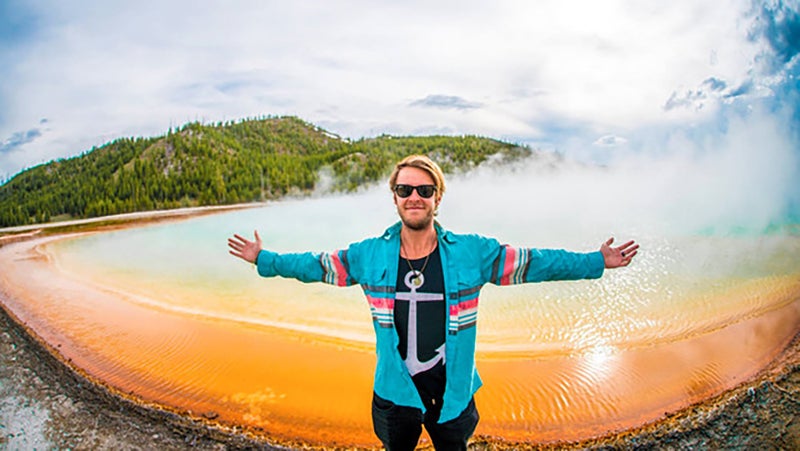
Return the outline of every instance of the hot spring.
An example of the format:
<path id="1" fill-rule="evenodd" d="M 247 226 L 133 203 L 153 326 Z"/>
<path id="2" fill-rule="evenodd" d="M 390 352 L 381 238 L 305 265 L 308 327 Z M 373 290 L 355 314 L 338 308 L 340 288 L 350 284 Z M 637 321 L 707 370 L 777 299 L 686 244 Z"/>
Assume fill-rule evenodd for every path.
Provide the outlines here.
<path id="1" fill-rule="evenodd" d="M 517 246 L 592 251 L 612 235 L 620 242 L 634 238 L 642 248 L 630 267 L 607 271 L 601 280 L 484 288 L 479 312 L 477 364 L 485 385 L 475 398 L 482 418 L 476 433 L 510 441 L 546 442 L 584 439 L 658 420 L 665 414 L 723 392 L 753 376 L 777 356 L 800 330 L 800 234 L 796 225 L 769 223 L 770 206 L 759 204 L 755 213 L 737 193 L 703 185 L 694 172 L 665 176 L 661 167 L 635 172 L 629 166 L 610 168 L 544 161 L 540 157 L 510 170 L 489 167 L 451 178 L 437 220 L 448 230 L 483 234 Z M 257 228 L 267 248 L 277 251 L 333 250 L 381 232 L 398 219 L 387 188 L 381 185 L 352 195 L 282 201 L 258 208 L 200 217 L 184 221 L 5 246 L 0 253 L 4 304 L 77 367 L 116 389 L 146 402 L 252 429 L 278 441 L 298 441 L 318 445 L 376 446 L 369 414 L 374 363 L 374 340 L 369 309 L 360 289 L 259 278 L 253 267 L 227 254 L 226 239 L 234 233 L 250 235 Z"/>

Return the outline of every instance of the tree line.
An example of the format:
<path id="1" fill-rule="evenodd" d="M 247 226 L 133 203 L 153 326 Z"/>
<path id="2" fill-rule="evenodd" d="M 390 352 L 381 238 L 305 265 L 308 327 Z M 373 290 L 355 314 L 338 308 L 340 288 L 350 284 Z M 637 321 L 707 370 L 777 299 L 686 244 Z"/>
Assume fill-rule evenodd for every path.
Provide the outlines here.
<path id="1" fill-rule="evenodd" d="M 24 171 L 0 187 L 0 227 L 5 227 L 160 209 L 265 201 L 291 195 L 305 195 L 317 188 L 323 168 L 332 175 L 332 191 L 352 191 L 363 185 L 383 179 L 398 159 L 413 153 L 427 154 L 441 165 L 445 172 L 468 169 L 499 153 L 512 159 L 530 155 L 529 148 L 475 136 L 449 137 L 445 136 L 411 137 L 380 136 L 351 142 L 295 117 L 265 117 L 232 122 L 210 124 L 188 123 L 161 136 L 149 138 L 121 138 L 72 158 L 56 160 Z"/>

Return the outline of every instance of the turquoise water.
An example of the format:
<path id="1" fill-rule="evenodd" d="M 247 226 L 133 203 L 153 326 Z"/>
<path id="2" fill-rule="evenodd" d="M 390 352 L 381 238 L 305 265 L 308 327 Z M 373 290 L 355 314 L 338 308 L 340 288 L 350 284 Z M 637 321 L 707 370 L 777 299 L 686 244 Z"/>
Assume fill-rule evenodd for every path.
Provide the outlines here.
<path id="1" fill-rule="evenodd" d="M 705 220 L 690 217 L 683 222 L 672 216 L 682 203 L 687 213 L 699 204 L 677 192 L 657 203 L 652 196 L 661 189 L 644 183 L 645 174 L 635 177 L 642 189 L 632 189 L 631 181 L 609 178 L 611 169 L 579 166 L 554 171 L 542 169 L 539 164 L 514 172 L 486 169 L 452 178 L 437 219 L 447 228 L 459 232 L 477 232 L 515 245 L 593 251 L 612 234 L 620 242 L 635 238 L 643 248 L 630 267 L 607 272 L 601 280 L 542 284 L 505 288 L 485 287 L 479 320 L 481 350 L 581 349 L 594 345 L 639 346 L 649 342 L 677 339 L 706 331 L 770 307 L 775 300 L 775 283 L 800 274 L 800 240 L 791 228 L 763 233 L 756 230 L 766 219 L 750 218 L 734 227 L 731 222 L 738 214 L 730 203 L 705 209 Z M 250 237 L 257 228 L 266 248 L 281 252 L 333 250 L 365 237 L 377 235 L 397 219 L 389 190 L 381 185 L 350 195 L 284 201 L 257 208 L 88 236 L 55 244 L 59 262 L 65 270 L 91 279 L 108 288 L 135 295 L 138 300 L 162 308 L 210 317 L 289 328 L 364 342 L 372 341 L 368 309 L 358 288 L 339 289 L 323 285 L 257 277 L 252 266 L 227 254 L 227 238 L 235 232 Z M 729 224 L 709 232 L 710 221 L 724 222 Z"/>

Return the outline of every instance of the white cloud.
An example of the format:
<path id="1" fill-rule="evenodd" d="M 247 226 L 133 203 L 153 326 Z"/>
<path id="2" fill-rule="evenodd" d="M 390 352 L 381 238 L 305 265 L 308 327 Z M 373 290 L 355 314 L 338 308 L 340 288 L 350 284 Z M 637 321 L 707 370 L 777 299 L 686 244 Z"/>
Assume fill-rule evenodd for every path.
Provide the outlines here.
<path id="1" fill-rule="evenodd" d="M 593 145 L 601 147 L 615 147 L 624 145 L 627 143 L 627 139 L 618 136 L 612 135 L 606 135 L 597 139 L 593 144 Z"/>
<path id="2" fill-rule="evenodd" d="M 601 135 L 620 134 L 645 126 L 703 120 L 716 112 L 713 101 L 701 109 L 683 108 L 663 109 L 671 94 L 693 91 L 711 77 L 736 87 L 747 78 L 759 45 L 747 40 L 749 2 L 741 0 L 716 1 L 635 2 L 524 1 L 476 2 L 348 2 L 85 2 L 80 5 L 49 2 L 35 4 L 42 28 L 17 48 L 15 61 L 0 61 L 8 66 L 0 97 L 0 141 L 35 127 L 41 117 L 51 118 L 50 131 L 0 158 L 0 175 L 55 157 L 72 155 L 120 136 L 160 134 L 171 126 L 194 120 L 216 121 L 268 114 L 294 114 L 351 138 L 384 133 L 466 133 L 535 141 L 547 138 L 547 124 L 561 121 L 588 129 L 586 147 Z M 418 108 L 412 103 L 437 96 L 461 99 L 469 108 Z"/>

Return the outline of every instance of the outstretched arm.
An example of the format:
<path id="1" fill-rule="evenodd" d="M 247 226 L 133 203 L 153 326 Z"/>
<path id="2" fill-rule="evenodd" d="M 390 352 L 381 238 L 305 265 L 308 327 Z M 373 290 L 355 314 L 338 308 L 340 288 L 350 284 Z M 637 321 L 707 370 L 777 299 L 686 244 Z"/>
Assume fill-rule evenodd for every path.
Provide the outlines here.
<path id="1" fill-rule="evenodd" d="M 262 249 L 262 241 L 257 231 L 254 231 L 254 242 L 237 234 L 228 239 L 229 254 L 253 264 L 257 264 L 258 274 L 264 277 L 272 277 L 279 276 L 296 279 L 303 282 L 324 282 L 340 286 L 346 286 L 357 283 L 349 272 L 349 265 L 346 256 L 347 250 L 338 250 L 331 253 L 314 253 L 310 252 L 296 253 L 278 253 Z"/>
<path id="2" fill-rule="evenodd" d="M 602 244 L 600 248 L 600 251 L 604 258 L 605 268 L 615 268 L 627 266 L 638 252 L 639 245 L 632 240 L 618 247 L 611 247 L 614 241 L 612 236 L 609 240 Z"/>
<path id="3" fill-rule="evenodd" d="M 262 241 L 257 231 L 254 232 L 255 241 L 251 241 L 237 234 L 228 239 L 229 254 L 238 257 L 250 263 L 255 263 L 259 253 L 262 248 Z"/>

